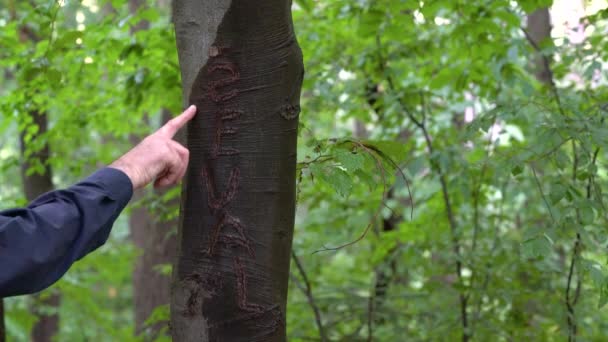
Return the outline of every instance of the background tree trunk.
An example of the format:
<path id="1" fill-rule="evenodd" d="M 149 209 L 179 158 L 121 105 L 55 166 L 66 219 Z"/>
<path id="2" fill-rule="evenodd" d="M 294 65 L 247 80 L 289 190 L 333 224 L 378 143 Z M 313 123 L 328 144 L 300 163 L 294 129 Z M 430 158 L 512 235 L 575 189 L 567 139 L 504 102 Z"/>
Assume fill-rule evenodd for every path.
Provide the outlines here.
<path id="1" fill-rule="evenodd" d="M 171 280 L 169 276 L 161 273 L 158 267 L 164 264 L 169 264 L 174 260 L 177 247 L 175 234 L 170 231 L 177 227 L 178 220 L 164 221 L 157 215 L 148 211 L 145 207 L 134 208 L 129 219 L 132 239 L 135 245 L 143 252 L 136 263 L 133 278 L 136 333 L 140 334 L 144 333 L 145 339 L 153 340 L 165 324 L 161 323 L 146 327 L 144 323 L 150 316 L 154 309 L 160 306 L 170 304 L 170 286 Z M 170 207 L 179 206 L 178 198 L 165 204 Z M 166 110 L 163 114 L 163 122 L 167 121 L 172 115 Z M 168 189 L 155 191 L 158 197 L 162 197 Z M 135 195 L 141 198 L 144 193 L 139 193 Z"/>
<path id="2" fill-rule="evenodd" d="M 23 160 L 21 167 L 21 172 L 25 196 L 28 201 L 32 201 L 43 193 L 53 190 L 52 175 L 52 170 L 48 163 L 49 157 L 49 147 L 47 143 L 38 151 L 30 156 L 26 156 L 26 143 L 24 133 L 21 133 L 20 141 Z M 57 313 L 49 313 L 49 311 L 57 310 L 60 303 L 60 294 L 51 289 L 42 295 L 37 295 L 33 296 L 34 300 L 32 311 L 38 320 L 33 327 L 31 335 L 33 342 L 50 342 L 59 329 L 59 317 Z M 34 111 L 30 113 L 34 124 L 38 126 L 38 136 L 44 135 L 47 131 L 47 114 Z M 33 160 L 40 162 L 44 168 L 44 172 L 40 173 L 27 174 Z"/>
<path id="3" fill-rule="evenodd" d="M 536 10 L 529 15 L 527 19 L 527 28 L 530 38 L 536 46 L 540 46 L 543 41 L 551 38 L 551 21 L 549 8 L 545 7 Z M 552 81 L 552 73 L 548 65 L 546 65 L 545 60 L 541 54 L 537 52 L 537 56 L 533 60 L 533 71 L 536 78 L 544 84 L 550 84 Z"/>
<path id="4" fill-rule="evenodd" d="M 175 0 L 174 16 L 185 101 L 198 105 L 199 113 L 188 127 L 187 144 L 191 152 L 190 165 L 183 188 L 179 235 L 179 254 L 174 270 L 171 313 L 172 331 L 174 341 L 285 341 L 285 313 L 295 209 L 295 171 L 300 89 L 303 77 L 302 55 L 294 35 L 290 0 Z"/>
<path id="5" fill-rule="evenodd" d="M 148 327 L 144 324 L 154 309 L 160 306 L 170 304 L 170 278 L 159 271 L 158 266 L 171 263 L 175 256 L 176 244 L 175 234 L 170 234 L 172 228 L 177 226 L 177 219 L 169 222 L 161 221 L 159 215 L 149 212 L 148 208 L 142 206 L 132 210 L 129 220 L 131 236 L 134 244 L 143 252 L 136 263 L 133 278 L 133 289 L 135 321 L 135 329 L 137 335 L 143 334 L 146 340 L 153 340 L 162 328 L 164 324 L 160 323 Z M 129 0 L 129 13 L 134 14 L 146 4 L 144 0 Z M 149 22 L 141 21 L 131 28 L 131 33 L 149 29 Z M 145 190 L 139 190 L 134 194 L 133 203 L 145 196 Z M 170 119 L 172 115 L 164 109 L 163 114 L 163 123 Z M 177 199 L 166 204 L 168 206 L 179 206 Z M 140 137 L 132 136 L 131 140 L 134 144 L 140 141 Z M 159 197 L 169 190 L 156 191 Z"/>

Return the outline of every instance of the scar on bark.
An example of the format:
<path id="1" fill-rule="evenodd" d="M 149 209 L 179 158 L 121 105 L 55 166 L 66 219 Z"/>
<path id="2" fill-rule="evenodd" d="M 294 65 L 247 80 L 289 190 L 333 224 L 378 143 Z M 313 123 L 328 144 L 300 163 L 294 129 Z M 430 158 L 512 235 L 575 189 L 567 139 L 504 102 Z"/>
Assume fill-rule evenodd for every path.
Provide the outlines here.
<path id="1" fill-rule="evenodd" d="M 241 247 L 247 250 L 250 257 L 255 258 L 255 253 L 251 245 L 251 241 L 246 236 L 243 225 L 238 218 L 236 218 L 225 212 L 224 211 L 211 232 L 211 239 L 209 247 L 207 251 L 208 255 L 213 255 L 215 251 L 215 248 L 218 243 L 222 243 L 230 247 Z M 222 230 L 228 227 L 233 227 L 237 234 L 238 235 L 224 233 L 222 235 Z"/>
<path id="2" fill-rule="evenodd" d="M 300 114 L 301 110 L 301 109 L 300 105 L 296 105 L 286 104 L 281 107 L 279 114 L 284 118 L 284 119 L 289 120 L 295 119 Z"/>
<path id="3" fill-rule="evenodd" d="M 230 126 L 224 126 L 224 122 L 237 119 L 242 115 L 242 111 L 236 110 L 230 110 L 225 109 L 219 110 L 216 114 L 216 133 L 212 148 L 211 156 L 215 159 L 219 156 L 229 156 L 236 155 L 240 153 L 240 151 L 234 148 L 227 147 L 225 148 L 222 147 L 222 137 L 231 135 L 235 135 L 238 131 L 238 129 L 234 127 Z"/>
<path id="4" fill-rule="evenodd" d="M 236 65 L 231 62 L 218 62 L 211 65 L 208 69 L 207 73 L 210 74 L 222 72 L 228 74 L 227 77 L 222 79 L 209 81 L 208 89 L 208 93 L 211 100 L 216 103 L 224 102 L 230 100 L 238 95 L 238 89 L 232 89 L 226 92 L 220 93 L 220 88 L 230 85 L 236 82 L 240 79 L 240 74 Z"/>
<path id="5" fill-rule="evenodd" d="M 237 297 L 237 304 L 240 309 L 248 314 L 240 318 L 240 320 L 252 320 L 257 319 L 269 313 L 270 322 L 267 324 L 263 324 L 257 321 L 254 325 L 258 327 L 272 329 L 272 333 L 283 324 L 281 317 L 281 310 L 279 305 L 264 306 L 249 302 L 247 298 L 247 277 L 243 263 L 239 257 L 233 257 L 234 265 L 234 269 L 236 277 Z"/>
<path id="6" fill-rule="evenodd" d="M 298 87 L 294 87 L 291 93 L 285 100 L 285 104 L 279 109 L 279 113 L 283 118 L 287 120 L 291 120 L 297 118 L 301 111 L 301 106 L 298 104 L 291 104 L 290 99 L 293 99 L 295 94 L 298 90 Z M 298 81 L 295 83 L 297 84 L 302 82 L 304 77 L 304 72 L 301 72 Z"/>
<path id="7" fill-rule="evenodd" d="M 226 52 L 232 50 L 231 48 L 226 46 L 220 45 L 214 45 L 210 47 L 208 55 L 210 56 L 208 57 L 217 57 L 222 55 Z"/>
<path id="8" fill-rule="evenodd" d="M 209 297 L 215 295 L 217 292 L 223 285 L 221 277 L 217 274 L 213 274 L 204 276 L 198 273 L 194 273 L 186 277 L 182 280 L 186 287 L 190 292 L 186 305 L 184 315 L 190 317 L 202 313 L 202 305 L 201 301 L 203 297 Z"/>
<path id="9" fill-rule="evenodd" d="M 216 190 L 212 179 L 210 173 L 207 169 L 202 169 L 202 177 L 205 183 L 207 190 L 208 201 L 208 205 L 212 212 L 216 211 L 223 208 L 233 200 L 238 190 L 239 182 L 240 171 L 238 168 L 234 168 L 231 172 L 226 190 L 222 192 L 219 198 L 216 197 Z"/>

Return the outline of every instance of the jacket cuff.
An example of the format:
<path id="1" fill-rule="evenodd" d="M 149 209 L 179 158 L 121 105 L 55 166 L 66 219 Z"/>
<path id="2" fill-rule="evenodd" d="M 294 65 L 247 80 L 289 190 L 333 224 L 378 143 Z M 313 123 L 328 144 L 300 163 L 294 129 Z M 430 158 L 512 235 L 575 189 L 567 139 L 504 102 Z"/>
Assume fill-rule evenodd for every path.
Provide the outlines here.
<path id="1" fill-rule="evenodd" d="M 123 171 L 109 167 L 104 167 L 91 175 L 82 181 L 84 183 L 92 183 L 101 185 L 103 189 L 107 189 L 107 195 L 118 202 L 121 208 L 125 207 L 131 199 L 133 195 L 133 185 L 130 179 Z"/>

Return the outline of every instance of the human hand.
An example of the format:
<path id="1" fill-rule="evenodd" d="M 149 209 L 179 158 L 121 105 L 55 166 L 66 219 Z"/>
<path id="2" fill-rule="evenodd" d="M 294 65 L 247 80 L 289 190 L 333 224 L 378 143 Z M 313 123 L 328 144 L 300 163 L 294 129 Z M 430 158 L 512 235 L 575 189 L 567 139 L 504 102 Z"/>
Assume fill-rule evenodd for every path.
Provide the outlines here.
<path id="1" fill-rule="evenodd" d="M 177 132 L 196 115 L 196 108 L 193 104 L 181 114 L 169 121 L 157 131 L 147 137 L 136 146 L 109 166 L 122 171 L 130 178 L 134 189 L 142 188 L 153 181 L 156 188 L 177 184 L 182 179 L 186 172 L 189 159 L 189 151 L 183 146 L 172 139 Z"/>

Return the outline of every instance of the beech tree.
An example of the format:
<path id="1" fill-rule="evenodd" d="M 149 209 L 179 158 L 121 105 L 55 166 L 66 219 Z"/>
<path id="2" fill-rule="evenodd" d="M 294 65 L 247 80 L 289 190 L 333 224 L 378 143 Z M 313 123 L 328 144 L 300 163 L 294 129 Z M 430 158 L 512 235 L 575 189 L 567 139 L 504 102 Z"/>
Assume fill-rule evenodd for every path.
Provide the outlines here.
<path id="1" fill-rule="evenodd" d="M 290 257 L 295 211 L 295 172 L 300 90 L 303 77 L 302 55 L 293 30 L 290 0 L 255 0 L 239 1 L 217 0 L 176 0 L 174 4 L 174 19 L 185 102 L 198 105 L 198 114 L 188 128 L 187 143 L 191 155 L 189 168 L 183 187 L 178 259 L 174 269 L 171 315 L 173 339 L 177 341 L 282 341 L 286 340 L 285 319 Z"/>

